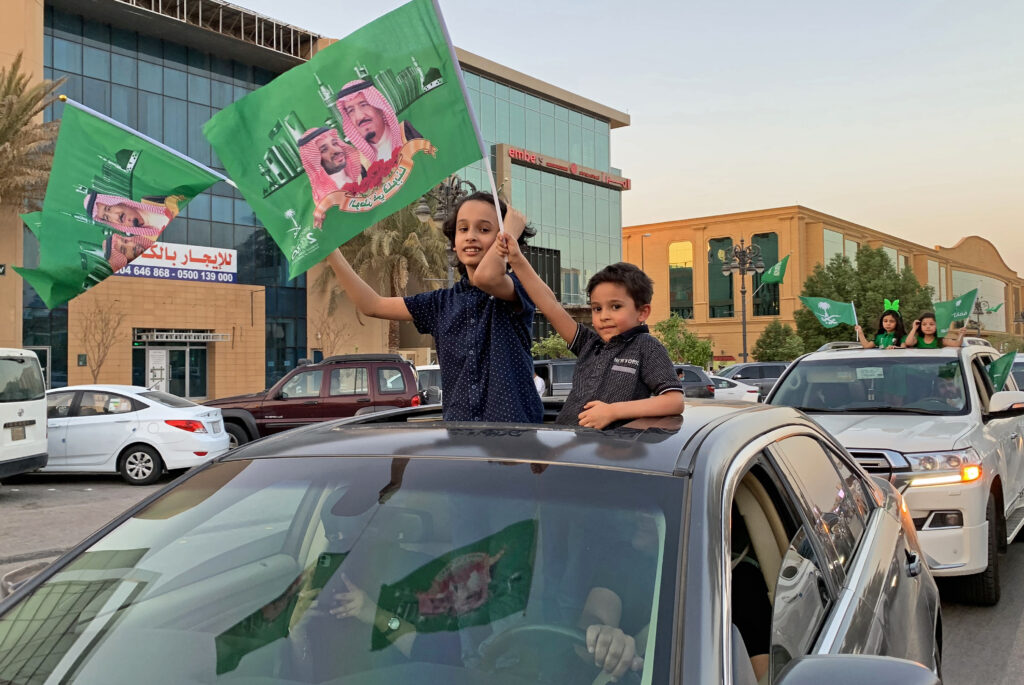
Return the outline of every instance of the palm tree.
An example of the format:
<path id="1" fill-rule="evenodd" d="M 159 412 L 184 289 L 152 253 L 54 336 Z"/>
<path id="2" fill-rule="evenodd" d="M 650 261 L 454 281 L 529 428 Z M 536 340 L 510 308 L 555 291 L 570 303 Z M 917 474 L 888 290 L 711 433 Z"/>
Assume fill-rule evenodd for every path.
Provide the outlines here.
<path id="1" fill-rule="evenodd" d="M 30 86 L 30 77 L 21 71 L 22 56 L 20 52 L 11 65 L 0 69 L 0 206 L 21 210 L 27 200 L 35 209 L 43 198 L 51 167 L 53 150 L 59 122 L 41 123 L 35 119 L 48 106 L 57 100 L 55 92 L 65 80 L 45 80 Z"/>
<path id="2" fill-rule="evenodd" d="M 448 241 L 439 230 L 418 220 L 408 206 L 370 227 L 340 248 L 355 271 L 382 296 L 406 296 L 410 278 L 415 277 L 435 289 L 444 281 L 448 263 Z M 313 283 L 314 291 L 328 294 L 328 315 L 335 314 L 343 292 L 329 267 L 322 265 Z M 396 352 L 400 346 L 399 322 L 390 320 L 388 334 L 389 351 Z"/>

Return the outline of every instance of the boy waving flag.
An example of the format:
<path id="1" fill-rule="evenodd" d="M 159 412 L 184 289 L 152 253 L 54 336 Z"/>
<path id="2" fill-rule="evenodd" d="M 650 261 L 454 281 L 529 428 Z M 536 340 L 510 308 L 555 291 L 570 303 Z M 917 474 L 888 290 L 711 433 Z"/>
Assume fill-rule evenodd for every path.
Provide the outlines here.
<path id="1" fill-rule="evenodd" d="M 256 214 L 289 260 L 291 278 L 299 275 L 366 228 L 414 201 L 444 178 L 482 157 L 482 143 L 467 103 L 461 72 L 436 4 L 430 0 L 413 0 L 358 30 L 215 115 L 204 127 L 204 134 Z"/>

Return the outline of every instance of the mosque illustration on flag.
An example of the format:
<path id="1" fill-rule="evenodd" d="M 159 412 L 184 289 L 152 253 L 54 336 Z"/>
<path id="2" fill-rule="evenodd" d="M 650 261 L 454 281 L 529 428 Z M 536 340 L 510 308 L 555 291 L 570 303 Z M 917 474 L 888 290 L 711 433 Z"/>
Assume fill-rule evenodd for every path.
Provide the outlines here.
<path id="1" fill-rule="evenodd" d="M 271 143 L 258 166 L 259 173 L 267 182 L 262 195 L 267 197 L 294 180 L 306 173 L 300 150 L 300 142 L 311 131 L 293 110 L 278 120 L 268 133 Z M 434 66 L 425 71 L 415 57 L 410 57 L 411 64 L 396 73 L 388 67 L 372 76 L 364 65 L 357 65 L 353 68 L 357 78 L 376 88 L 386 100 L 396 115 L 400 114 L 419 98 L 445 83 L 442 73 Z M 314 123 L 316 127 L 333 129 L 348 146 L 356 143 L 345 134 L 343 116 L 337 105 L 339 90 L 316 74 L 316 85 L 319 96 L 327 112 L 325 120 Z"/>

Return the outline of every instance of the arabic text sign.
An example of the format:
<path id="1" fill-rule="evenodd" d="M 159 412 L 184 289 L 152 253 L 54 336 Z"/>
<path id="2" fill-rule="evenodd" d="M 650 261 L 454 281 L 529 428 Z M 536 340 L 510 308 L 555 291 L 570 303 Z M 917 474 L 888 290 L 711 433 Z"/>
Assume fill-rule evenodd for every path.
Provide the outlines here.
<path id="1" fill-rule="evenodd" d="M 237 250 L 224 248 L 200 247 L 180 244 L 160 242 L 155 244 L 148 250 L 125 267 L 115 273 L 119 275 L 128 276 L 225 283 L 237 283 Z"/>

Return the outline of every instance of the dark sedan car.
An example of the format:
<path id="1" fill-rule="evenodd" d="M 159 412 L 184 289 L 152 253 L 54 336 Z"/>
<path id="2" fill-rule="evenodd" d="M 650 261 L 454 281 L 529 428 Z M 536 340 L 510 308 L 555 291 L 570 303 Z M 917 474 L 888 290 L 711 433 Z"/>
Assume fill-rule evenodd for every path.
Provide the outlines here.
<path id="1" fill-rule="evenodd" d="M 853 682 L 935 684 L 940 654 L 939 598 L 898 493 L 888 483 L 871 480 L 820 427 L 793 409 L 696 402 L 681 416 L 636 421 L 611 431 L 532 425 L 431 422 L 437 407 L 388 412 L 310 426 L 252 443 L 188 474 L 119 518 L 0 603 L 0 681 L 19 683 L 363 683 L 500 684 L 607 682 L 603 670 L 636 683 L 755 683 L 755 672 L 785 685 Z"/>
<path id="2" fill-rule="evenodd" d="M 713 382 L 706 371 L 699 366 L 684 364 L 674 364 L 675 370 L 683 387 L 684 395 L 688 398 L 713 398 L 715 387 Z"/>

